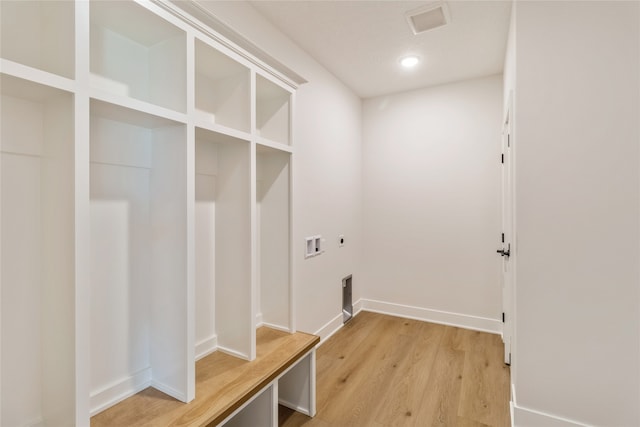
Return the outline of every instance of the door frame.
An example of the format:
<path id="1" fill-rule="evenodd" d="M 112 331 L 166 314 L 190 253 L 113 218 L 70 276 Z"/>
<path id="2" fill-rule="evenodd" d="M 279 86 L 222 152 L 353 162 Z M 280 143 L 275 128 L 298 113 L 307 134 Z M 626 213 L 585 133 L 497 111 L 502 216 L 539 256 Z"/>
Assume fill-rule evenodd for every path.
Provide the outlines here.
<path id="1" fill-rule="evenodd" d="M 515 174 L 513 124 L 513 92 L 510 92 L 508 98 L 502 126 L 502 155 L 501 159 L 502 183 L 501 204 L 502 212 L 502 251 L 509 251 L 509 256 L 502 256 L 501 275 L 501 280 L 503 319 L 503 327 L 502 338 L 504 345 L 504 362 L 510 365 L 513 357 L 513 351 L 515 312 L 514 295 L 515 267 L 516 248 L 515 229 L 515 191 L 514 178 Z"/>

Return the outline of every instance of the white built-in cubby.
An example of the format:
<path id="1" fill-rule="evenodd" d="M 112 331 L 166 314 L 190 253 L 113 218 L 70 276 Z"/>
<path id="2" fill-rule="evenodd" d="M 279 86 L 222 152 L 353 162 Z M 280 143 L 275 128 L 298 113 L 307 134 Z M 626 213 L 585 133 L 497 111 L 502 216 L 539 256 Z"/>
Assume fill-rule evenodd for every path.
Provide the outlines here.
<path id="1" fill-rule="evenodd" d="M 58 425 L 62 426 L 73 425 L 75 418 L 75 337 L 74 224 L 74 100 L 73 94 L 6 75 L 0 78 L 1 96 L 1 203 L 1 258 L 0 262 L 1 306 L 1 387 L 0 426 Z"/>
<path id="2" fill-rule="evenodd" d="M 0 3 L 0 50 L 2 58 L 13 62 L 68 78 L 73 78 L 75 63 L 74 50 L 75 22 L 74 17 L 75 9 L 73 1 L 37 1 L 3 0 Z"/>
<path id="3" fill-rule="evenodd" d="M 175 111 L 186 112 L 186 52 L 187 48 L 186 32 L 141 5 L 131 1 L 112 1 L 90 0 L 90 55 L 91 85 L 98 93 L 120 97 L 133 98 Z"/>
<path id="4" fill-rule="evenodd" d="M 278 417 L 277 398 L 278 382 L 273 383 L 251 399 L 225 422 L 223 422 L 224 427 L 276 427 L 278 424 Z"/>
<path id="5" fill-rule="evenodd" d="M 258 324 L 289 331 L 293 329 L 292 295 L 290 269 L 291 255 L 290 251 L 291 239 L 290 222 L 291 206 L 290 198 L 291 166 L 291 153 L 257 144 L 256 149 L 256 206 L 257 228 L 257 276 L 259 300 Z"/>
<path id="6" fill-rule="evenodd" d="M 300 78 L 263 52 L 239 38 L 220 35 L 213 27 L 221 23 L 205 13 L 193 18 L 189 3 L 139 0 L 106 1 L 96 0 L 0 1 L 1 162 L 0 167 L 0 426 L 89 426 L 91 416 L 150 386 L 186 403 L 195 398 L 195 360 L 217 350 L 248 360 L 256 358 L 256 328 L 263 325 L 295 333 L 291 266 L 292 96 Z M 249 406 L 248 419 L 275 419 L 273 408 L 278 399 L 278 382 L 272 384 Z"/>
<path id="7" fill-rule="evenodd" d="M 217 349 L 250 360 L 255 352 L 255 333 L 252 320 L 251 227 L 251 142 L 196 127 L 195 134 L 195 235 L 196 329 L 196 357 L 200 358 Z"/>
<path id="8" fill-rule="evenodd" d="M 279 85 L 258 74 L 256 81 L 256 129 L 259 136 L 267 140 L 287 145 L 291 145 L 291 93 Z"/>
<path id="9" fill-rule="evenodd" d="M 91 412 L 97 412 L 150 385 L 182 401 L 189 401 L 193 396 L 192 359 L 189 351 L 187 256 L 187 139 L 186 125 L 93 99 L 91 103 L 90 134 L 90 149 L 91 317 L 90 321 L 91 387 Z"/>
<path id="10" fill-rule="evenodd" d="M 195 39 L 195 96 L 196 118 L 199 124 L 210 128 L 217 125 L 249 133 L 251 126 L 251 74 L 249 68 L 239 63 L 200 39 Z"/>

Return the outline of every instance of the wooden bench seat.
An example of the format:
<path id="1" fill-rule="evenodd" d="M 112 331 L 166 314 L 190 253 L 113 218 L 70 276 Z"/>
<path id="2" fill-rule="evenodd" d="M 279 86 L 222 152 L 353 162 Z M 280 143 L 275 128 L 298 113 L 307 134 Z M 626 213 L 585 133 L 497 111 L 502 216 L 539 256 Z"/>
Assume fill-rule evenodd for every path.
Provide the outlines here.
<path id="1" fill-rule="evenodd" d="M 217 351 L 196 362 L 196 396 L 194 400 L 186 404 L 150 387 L 91 418 L 91 426 L 96 427 L 145 426 L 216 426 L 267 386 L 280 375 L 298 362 L 319 343 L 319 337 L 299 332 L 291 334 L 264 327 L 257 329 L 257 358 L 251 362 Z"/>

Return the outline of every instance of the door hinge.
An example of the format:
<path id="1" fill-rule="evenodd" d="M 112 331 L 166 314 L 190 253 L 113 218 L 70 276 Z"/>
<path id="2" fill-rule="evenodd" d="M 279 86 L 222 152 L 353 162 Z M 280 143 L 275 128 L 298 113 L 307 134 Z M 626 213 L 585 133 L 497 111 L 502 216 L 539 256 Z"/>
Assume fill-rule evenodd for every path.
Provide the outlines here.
<path id="1" fill-rule="evenodd" d="M 502 312 L 502 322 L 505 323 L 505 314 L 506 313 Z"/>
<path id="2" fill-rule="evenodd" d="M 505 236 L 503 232 L 501 235 L 501 240 L 503 244 L 505 241 Z"/>
<path id="3" fill-rule="evenodd" d="M 501 154 L 501 163 L 504 164 L 504 154 Z"/>

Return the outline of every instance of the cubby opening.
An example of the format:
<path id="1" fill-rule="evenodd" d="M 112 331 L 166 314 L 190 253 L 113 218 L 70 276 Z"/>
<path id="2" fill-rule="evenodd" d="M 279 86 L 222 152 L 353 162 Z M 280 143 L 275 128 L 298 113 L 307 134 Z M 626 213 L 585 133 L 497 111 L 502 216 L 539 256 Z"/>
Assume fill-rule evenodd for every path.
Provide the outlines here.
<path id="1" fill-rule="evenodd" d="M 278 424 L 277 415 L 277 408 L 274 395 L 278 386 L 273 385 L 267 388 L 254 398 L 236 414 L 223 425 L 226 427 L 272 427 Z"/>
<path id="2" fill-rule="evenodd" d="M 43 425 L 73 425 L 75 421 L 75 292 L 74 269 L 74 107 L 72 94 L 4 75 L 0 77 L 1 98 L 1 226 L 1 296 L 1 409 L 0 424 L 4 426 Z"/>
<path id="3" fill-rule="evenodd" d="M 295 365 L 288 370 L 278 381 L 278 403 L 289 408 L 305 414 L 312 417 L 315 415 L 315 353 L 309 353 Z"/>
<path id="4" fill-rule="evenodd" d="M 290 145 L 290 113 L 291 93 L 265 78 L 257 74 L 256 87 L 256 129 L 258 133 L 262 138 L 284 144 Z"/>
<path id="5" fill-rule="evenodd" d="M 93 88 L 116 95 L 134 98 L 176 111 L 186 113 L 186 33 L 180 29 L 135 2 L 92 0 L 90 4 L 91 27 L 90 36 L 90 56 L 91 84 Z"/>
<path id="6" fill-rule="evenodd" d="M 65 77 L 74 79 L 75 54 L 75 39 L 74 1 L 29 1 L 1 0 L 0 5 L 0 48 L 3 58 L 25 65 Z"/>
<path id="7" fill-rule="evenodd" d="M 289 331 L 291 330 L 290 255 L 290 153 L 263 146 L 257 144 L 256 167 L 256 204 L 258 247 L 257 259 L 258 285 L 260 308 L 258 324 Z"/>
<path id="8" fill-rule="evenodd" d="M 245 132 L 250 132 L 250 72 L 248 68 L 237 62 L 196 38 L 195 51 L 195 105 L 199 119 L 205 123 L 221 125 Z"/>
<path id="9" fill-rule="evenodd" d="M 91 411 L 92 415 L 149 386 L 185 402 L 194 397 L 193 358 L 188 356 L 187 345 L 191 342 L 188 329 L 187 250 L 187 216 L 186 125 L 92 99 L 90 125 L 90 213 L 91 253 L 90 276 L 91 296 L 90 341 L 91 363 L 90 369 Z"/>
<path id="10" fill-rule="evenodd" d="M 255 345 L 252 331 L 251 258 L 251 223 L 250 142 L 196 127 L 195 138 L 195 193 L 196 197 L 195 212 L 196 319 L 196 358 L 200 358 L 218 349 L 248 360 Z"/>

